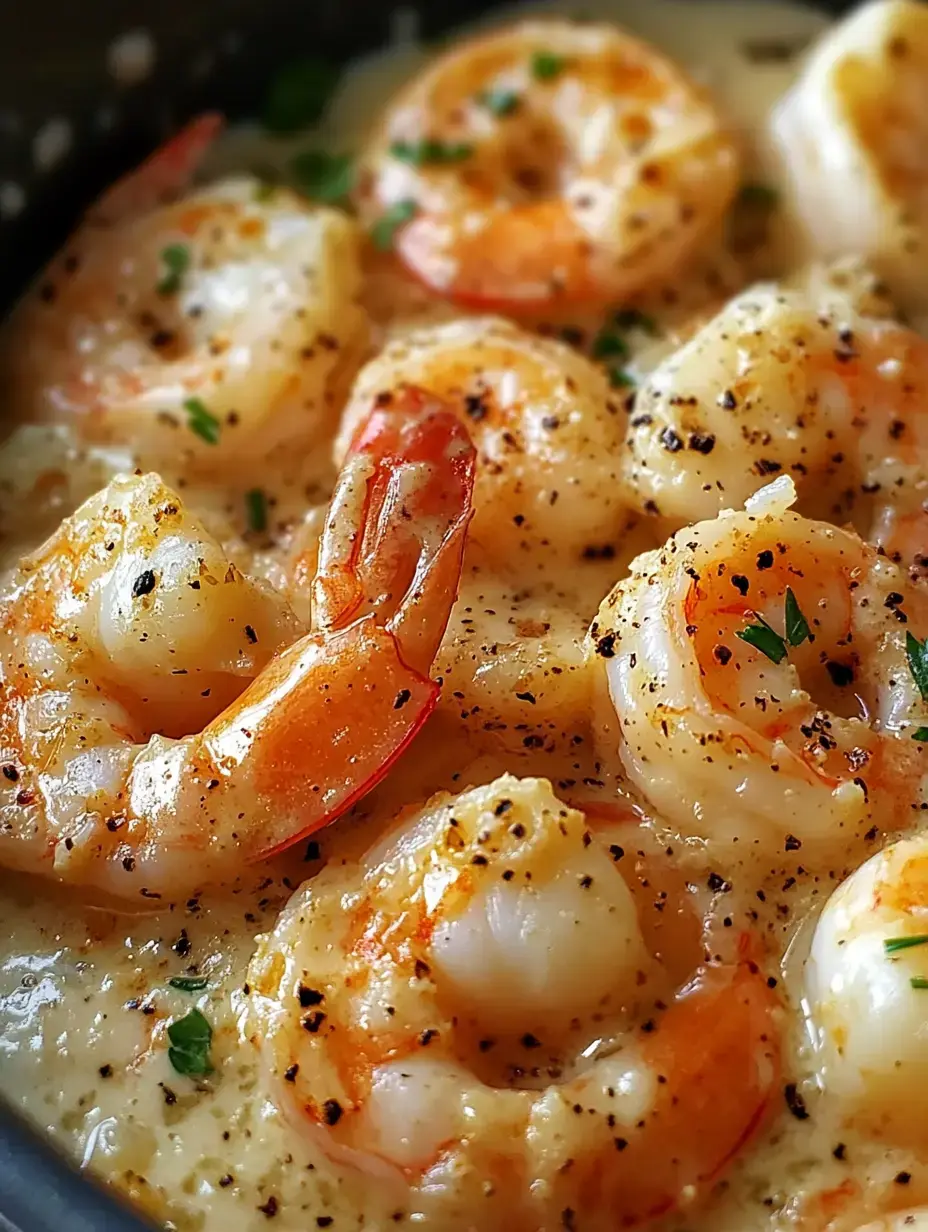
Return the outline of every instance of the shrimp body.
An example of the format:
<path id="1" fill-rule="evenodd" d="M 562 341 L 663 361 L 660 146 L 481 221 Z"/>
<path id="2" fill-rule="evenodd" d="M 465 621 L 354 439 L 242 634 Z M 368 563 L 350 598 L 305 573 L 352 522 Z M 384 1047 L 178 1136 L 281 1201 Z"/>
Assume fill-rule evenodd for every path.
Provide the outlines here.
<path id="1" fill-rule="evenodd" d="M 438 59 L 396 98 L 367 154 L 360 195 L 362 210 L 370 219 L 403 202 L 416 213 L 396 238 L 398 254 L 415 275 L 443 295 L 468 304 L 527 311 L 561 301 L 620 300 L 668 273 L 687 257 L 723 213 L 734 192 L 738 173 L 735 147 L 711 101 L 668 58 L 613 26 L 549 20 L 524 22 L 455 47 Z"/>
<path id="2" fill-rule="evenodd" d="M 775 110 L 772 126 L 792 188 L 792 202 L 815 254 L 828 257 L 853 252 L 866 256 L 908 306 L 919 311 L 926 305 L 925 284 L 928 271 L 928 159 L 924 153 L 928 131 L 928 11 L 917 0 L 875 0 L 856 9 L 826 33 L 809 58 L 798 80 Z"/>
<path id="3" fill-rule="evenodd" d="M 756 965 L 738 958 L 679 978 L 674 957 L 701 951 L 698 926 L 686 946 L 667 937 L 673 910 L 648 938 L 637 901 L 622 874 L 622 850 L 611 833 L 588 828 L 584 815 L 559 803 L 546 781 L 505 777 L 455 798 L 437 797 L 358 863 L 328 868 L 294 896 L 271 933 L 261 939 L 249 975 L 252 1002 L 244 1023 L 272 1070 L 283 1112 L 318 1138 L 329 1155 L 374 1174 L 420 1220 L 438 1228 L 536 1229 L 563 1226 L 564 1211 L 576 1229 L 615 1229 L 645 1222 L 694 1197 L 719 1174 L 760 1121 L 777 1074 L 777 1005 Z"/>
<path id="4" fill-rule="evenodd" d="M 340 457 L 358 420 L 375 400 L 386 406 L 409 383 L 429 390 L 452 405 L 470 433 L 478 454 L 471 541 L 504 572 L 526 565 L 531 569 L 539 551 L 576 559 L 589 549 L 612 543 L 620 533 L 627 501 L 618 470 L 624 423 L 623 403 L 596 366 L 563 344 L 539 338 L 497 317 L 462 320 L 415 332 L 386 346 L 360 373 L 344 415 L 336 452 Z"/>
<path id="5" fill-rule="evenodd" d="M 621 730 L 620 755 L 633 781 L 668 822 L 683 833 L 763 853 L 803 846 L 803 860 L 844 849 L 873 827 L 891 829 L 907 823 L 923 800 L 924 746 L 910 738 L 924 720 L 925 708 L 906 661 L 906 634 L 922 638 L 928 629 L 924 600 L 897 568 L 853 534 L 788 512 L 794 489 L 785 476 L 755 496 L 745 512 L 729 512 L 676 533 L 660 551 L 643 554 L 604 602 L 591 629 L 592 648 L 601 656 Z"/>
<path id="6" fill-rule="evenodd" d="M 636 504 L 676 527 L 695 518 L 709 517 L 743 502 L 774 476 L 786 473 L 795 483 L 801 512 L 840 523 L 852 519 L 860 532 L 909 562 L 928 549 L 928 521 L 922 505 L 928 498 L 928 420 L 923 409 L 928 390 L 928 348 L 922 337 L 894 322 L 860 315 L 851 303 L 832 292 L 793 289 L 769 283 L 745 290 L 652 374 L 638 392 L 628 431 L 625 477 Z"/>
<path id="7" fill-rule="evenodd" d="M 357 226 L 337 211 L 312 207 L 284 188 L 262 196 L 259 182 L 249 177 L 229 179 L 165 203 L 158 193 L 163 162 L 197 135 L 188 129 L 101 202 L 15 311 L 0 362 L 10 407 L 24 419 L 77 423 L 85 440 L 128 444 L 144 467 L 170 467 L 228 475 L 272 453 L 277 446 L 301 447 L 331 426 L 338 398 L 366 341 L 365 317 L 356 302 L 360 285 Z"/>
<path id="8" fill-rule="evenodd" d="M 433 709 L 439 689 L 427 674 L 453 602 L 468 514 L 472 451 L 455 418 L 411 396 L 389 416 L 376 412 L 360 430 L 341 474 L 320 546 L 311 631 L 306 634 L 278 595 L 243 576 L 172 491 L 153 475 L 118 479 L 80 508 L 9 580 L 0 607 L 0 756 L 0 862 L 125 896 L 166 897 L 236 875 L 244 863 L 264 856 L 331 820 L 379 779 Z"/>

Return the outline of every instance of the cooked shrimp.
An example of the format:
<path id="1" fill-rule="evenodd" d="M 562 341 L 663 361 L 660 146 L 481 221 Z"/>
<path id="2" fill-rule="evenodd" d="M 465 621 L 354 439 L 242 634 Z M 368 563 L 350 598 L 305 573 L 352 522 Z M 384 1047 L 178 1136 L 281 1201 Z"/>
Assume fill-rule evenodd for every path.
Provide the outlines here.
<path id="1" fill-rule="evenodd" d="M 897 842 L 871 858 L 833 892 L 816 927 L 807 973 L 807 993 L 813 1025 L 819 1078 L 827 1095 L 841 1102 L 850 1121 L 900 1145 L 923 1148 L 928 1140 L 922 1093 L 928 1073 L 928 1040 L 925 1036 L 925 998 L 928 987 L 928 839 L 922 836 Z"/>
<path id="2" fill-rule="evenodd" d="M 265 196 L 256 180 L 246 177 L 227 180 L 164 203 L 164 186 L 180 159 L 189 172 L 190 148 L 203 149 L 203 125 L 193 124 L 107 195 L 13 314 L 0 363 L 9 408 L 24 419 L 75 422 L 89 442 L 118 442 L 131 448 L 142 465 L 213 473 L 249 469 L 280 445 L 296 451 L 332 427 L 338 403 L 365 341 L 365 317 L 356 302 L 360 284 L 357 226 L 341 213 L 312 206 L 283 188 Z M 171 183 L 177 198 L 186 176 Z"/>
<path id="3" fill-rule="evenodd" d="M 678 884 L 679 910 L 654 912 L 654 888 L 636 900 L 632 857 L 624 857 L 627 829 L 590 829 L 583 814 L 560 804 L 546 781 L 506 777 L 457 797 L 438 796 L 356 864 L 332 865 L 297 893 L 259 947 L 250 971 L 251 1004 L 243 1021 L 271 1069 L 283 1112 L 314 1135 L 328 1154 L 395 1187 L 398 1208 L 436 1229 L 612 1229 L 639 1224 L 696 1199 L 725 1168 L 762 1121 L 778 1071 L 778 1005 L 757 965 L 736 949 L 718 966 L 701 967 L 700 929 Z"/>
<path id="4" fill-rule="evenodd" d="M 0 604 L 0 747 L 4 785 L 0 795 L 0 862 L 128 896 L 167 897 L 224 878 L 329 821 L 379 780 L 432 711 L 440 688 L 427 675 L 454 599 L 468 514 L 473 452 L 455 418 L 412 394 L 388 413 L 375 412 L 358 431 L 337 486 L 320 546 L 312 632 L 304 636 L 280 598 L 244 578 L 156 475 L 119 479 L 83 506 L 15 574 Z"/>
<path id="5" fill-rule="evenodd" d="M 359 198 L 366 219 L 405 209 L 410 219 L 395 238 L 397 251 L 410 270 L 436 291 L 461 302 L 516 311 L 560 302 L 623 299 L 680 266 L 723 214 L 737 186 L 738 159 L 734 144 L 712 102 L 678 67 L 654 49 L 613 26 L 551 20 L 524 22 L 461 45 L 444 54 L 395 99 L 367 153 Z"/>
<path id="6" fill-rule="evenodd" d="M 339 456 L 373 400 L 385 406 L 408 384 L 420 386 L 449 401 L 468 428 L 478 453 L 471 540 L 490 561 L 507 571 L 538 569 L 540 557 L 559 552 L 569 559 L 616 542 L 624 526 L 627 500 L 619 475 L 619 458 L 625 426 L 624 397 L 611 390 L 603 373 L 583 357 L 561 343 L 538 338 L 499 318 L 473 318 L 418 331 L 391 343 L 361 371 L 344 416 L 336 451 Z"/>
<path id="7" fill-rule="evenodd" d="M 867 257 L 911 308 L 925 308 L 928 277 L 928 88 L 928 9 L 916 0 L 877 0 L 856 9 L 821 38 L 798 80 L 776 109 L 772 125 L 792 187 L 793 205 L 815 254 L 825 256 L 854 252 Z"/>
<path id="8" fill-rule="evenodd" d="M 787 474 L 794 480 L 802 513 L 841 523 L 852 518 L 859 532 L 909 564 L 928 550 L 928 421 L 923 408 L 928 395 L 928 343 L 896 322 L 860 316 L 841 295 L 819 287 L 815 293 L 768 283 L 745 290 L 652 374 L 637 392 L 625 453 L 625 478 L 637 504 L 674 526 L 741 504 L 775 474 Z"/>
<path id="9" fill-rule="evenodd" d="M 928 607 L 900 570 L 852 533 L 787 512 L 795 491 L 785 476 L 754 497 L 745 512 L 729 512 L 676 533 L 661 550 L 638 557 L 629 576 L 606 598 L 591 629 L 592 645 L 602 658 L 621 732 L 621 760 L 633 781 L 671 826 L 715 844 L 738 844 L 738 853 L 802 850 L 802 861 L 845 850 L 868 830 L 891 830 L 913 820 L 924 800 L 925 747 L 911 738 L 928 714 L 907 661 L 907 638 L 928 635 Z"/>

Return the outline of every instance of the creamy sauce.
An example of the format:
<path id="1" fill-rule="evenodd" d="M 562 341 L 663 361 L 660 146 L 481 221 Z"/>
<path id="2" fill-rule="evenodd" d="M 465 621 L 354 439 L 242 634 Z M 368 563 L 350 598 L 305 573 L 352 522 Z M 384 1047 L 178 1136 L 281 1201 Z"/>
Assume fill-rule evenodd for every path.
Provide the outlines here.
<path id="1" fill-rule="evenodd" d="M 248 994 L 246 971 L 256 936 L 270 929 L 291 892 L 328 859 L 346 859 L 366 845 L 398 808 L 441 788 L 457 791 L 505 772 L 545 774 L 568 799 L 615 799 L 616 787 L 590 751 L 590 722 L 565 727 L 562 717 L 590 692 L 579 643 L 599 600 L 636 551 L 652 545 L 646 530 L 631 524 L 618 553 L 563 581 L 554 576 L 520 589 L 469 566 L 439 666 L 451 686 L 460 684 L 466 703 L 446 694 L 441 713 L 388 782 L 348 819 L 298 851 L 249 874 L 232 893 L 206 895 L 166 911 L 135 915 L 109 907 L 88 907 L 78 897 L 17 876 L 1 882 L 5 937 L 0 946 L 0 1087 L 13 1104 L 81 1164 L 109 1180 L 159 1220 L 183 1232 L 380 1228 L 419 1224 L 415 1211 L 390 1205 L 360 1175 L 332 1163 L 276 1110 L 259 1056 L 243 1033 Z M 766 1133 L 734 1168 L 704 1212 L 674 1214 L 663 1226 L 677 1232 L 758 1232 L 794 1226 L 816 1229 L 847 1207 L 854 1227 L 871 1209 L 913 1205 L 928 1195 L 928 1176 L 918 1161 L 848 1129 L 817 1091 L 801 1005 L 801 972 L 815 914 L 842 871 L 797 877 L 776 869 L 734 880 L 719 905 L 736 926 L 761 924 L 783 955 L 783 982 L 794 1011 L 786 1078 L 793 1084 Z M 713 90 L 745 139 L 749 177 L 776 186 L 780 171 L 764 135 L 770 107 L 790 83 L 804 46 L 826 25 L 821 14 L 783 3 L 693 3 L 665 0 L 634 6 L 597 0 L 521 8 L 622 22 L 678 59 Z M 408 38 L 353 65 L 319 130 L 293 141 L 275 141 L 249 126 L 228 134 L 207 170 L 211 175 L 230 167 L 282 167 L 301 148 L 355 149 L 392 91 L 423 63 L 427 53 Z M 525 732 L 542 736 L 515 752 L 487 736 L 487 715 L 506 724 L 513 716 L 492 709 L 526 668 L 513 626 L 537 626 L 539 654 L 566 667 L 572 683 L 540 705 Z M 199 1081 L 179 1076 L 167 1060 L 166 1026 L 197 1005 L 212 1023 L 215 1073 Z M 16 476 L 6 480 L 7 537 L 39 533 L 16 523 Z M 184 993 L 168 983 L 180 976 L 206 976 L 206 990 Z M 71 504 L 118 463 L 90 460 L 91 476 Z M 707 871 L 696 848 L 680 854 L 695 880 Z M 491 642 L 495 659 L 476 672 L 472 664 Z M 411 314 L 418 319 L 436 315 L 426 296 Z M 787 232 L 764 249 L 768 262 Z M 326 464 L 319 463 L 319 484 L 327 483 Z"/>

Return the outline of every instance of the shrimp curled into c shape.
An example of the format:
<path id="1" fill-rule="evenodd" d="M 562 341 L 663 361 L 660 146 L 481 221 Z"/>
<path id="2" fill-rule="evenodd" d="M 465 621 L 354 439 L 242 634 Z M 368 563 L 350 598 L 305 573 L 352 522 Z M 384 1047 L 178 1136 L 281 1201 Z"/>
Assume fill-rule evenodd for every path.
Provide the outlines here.
<path id="1" fill-rule="evenodd" d="M 434 1228 L 530 1231 L 565 1226 L 608 1232 L 646 1221 L 698 1196 L 722 1171 L 761 1122 L 778 1076 L 779 1005 L 742 939 L 720 965 L 680 971 L 681 939 L 663 932 L 679 908 L 665 897 L 654 912 L 654 888 L 639 901 L 622 873 L 628 830 L 598 829 L 554 796 L 548 781 L 503 777 L 490 785 L 432 801 L 356 864 L 331 866 L 296 893 L 271 933 L 261 939 L 249 973 L 250 1006 L 242 1022 L 272 1069 L 281 1111 L 316 1138 L 329 1157 L 374 1175 L 408 1212 Z M 701 928 L 695 920 L 695 967 L 703 960 Z"/>
<path id="2" fill-rule="evenodd" d="M 374 411 L 358 430 L 336 487 L 322 539 L 314 592 L 313 631 L 302 637 L 283 601 L 244 580 L 156 475 L 119 479 L 90 500 L 17 570 L 0 602 L 0 784 L 0 863 L 127 896 L 168 897 L 236 876 L 244 864 L 268 855 L 332 820 L 381 778 L 435 706 L 440 688 L 427 675 L 444 631 L 459 579 L 473 477 L 474 451 L 455 417 L 413 390 L 387 412 Z"/>
<path id="3" fill-rule="evenodd" d="M 440 294 L 464 303 L 514 311 L 545 307 L 554 302 L 621 300 L 677 268 L 724 212 L 737 186 L 737 151 L 712 103 L 674 64 L 652 48 L 612 26 L 538 20 L 524 23 L 458 46 L 441 57 L 396 99 L 366 156 L 359 197 L 363 212 L 371 221 L 387 210 L 405 207 L 413 217 L 397 236 L 396 250 L 413 273 Z"/>

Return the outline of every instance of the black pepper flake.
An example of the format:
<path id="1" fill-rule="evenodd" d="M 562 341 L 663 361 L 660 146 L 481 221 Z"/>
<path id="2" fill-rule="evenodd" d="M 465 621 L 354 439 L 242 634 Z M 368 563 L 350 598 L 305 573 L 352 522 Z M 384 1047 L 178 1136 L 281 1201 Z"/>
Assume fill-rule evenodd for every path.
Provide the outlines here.
<path id="1" fill-rule="evenodd" d="M 721 644 L 717 644 L 713 650 L 713 658 L 722 666 L 726 666 L 732 657 L 732 652 L 730 648 Z"/>
<path id="2" fill-rule="evenodd" d="M 432 1039 L 437 1037 L 439 1033 L 436 1029 L 428 1028 L 421 1032 L 418 1038 L 418 1043 L 422 1046 L 428 1046 Z"/>
<path id="3" fill-rule="evenodd" d="M 536 1036 L 529 1032 L 526 1032 L 521 1038 L 521 1043 L 524 1048 L 529 1049 L 534 1049 L 541 1046 L 541 1042 Z"/>
<path id="4" fill-rule="evenodd" d="M 107 1079 L 111 1077 L 113 1073 L 112 1065 L 107 1063 L 99 1067 L 99 1073 L 102 1078 Z"/>
<path id="5" fill-rule="evenodd" d="M 5 764 L 2 769 L 3 774 L 6 779 L 12 782 L 18 781 L 19 775 L 18 771 L 14 765 L 9 764 Z"/>
<path id="6" fill-rule="evenodd" d="M 322 1010 L 314 1010 L 302 1020 L 302 1026 L 309 1034 L 316 1034 L 320 1029 L 327 1016 Z"/>
<path id="7" fill-rule="evenodd" d="M 308 1008 L 319 1005 L 324 999 L 324 994 L 320 991 L 309 987 L 300 983 L 298 990 L 298 997 L 299 1003 L 302 1008 Z"/>
<path id="8" fill-rule="evenodd" d="M 334 1221 L 332 1216 L 316 1216 L 316 1226 L 320 1228 L 327 1228 L 331 1226 Z"/>
<path id="9" fill-rule="evenodd" d="M 399 691 L 395 699 L 393 708 L 396 710 L 400 709 L 407 704 L 411 697 L 411 690 L 404 688 Z"/>
<path id="10" fill-rule="evenodd" d="M 711 453 L 716 443 L 716 438 L 714 434 L 694 432 L 689 436 L 688 446 L 690 450 L 706 455 Z"/>
<path id="11" fill-rule="evenodd" d="M 278 1212 L 279 1206 L 277 1198 L 271 1195 L 264 1204 L 259 1205 L 257 1209 L 263 1213 L 268 1218 L 272 1218 L 276 1216 Z"/>
<path id="12" fill-rule="evenodd" d="M 661 433 L 659 439 L 662 446 L 671 453 L 679 452 L 683 447 L 683 441 L 676 431 L 672 427 L 668 426 Z"/>
<path id="13" fill-rule="evenodd" d="M 850 665 L 841 663 L 833 660 L 828 660 L 825 665 L 827 671 L 834 685 L 839 688 L 845 687 L 853 682 L 855 677 L 854 669 Z"/>
<path id="14" fill-rule="evenodd" d="M 166 1105 L 171 1106 L 175 1105 L 177 1101 L 176 1093 L 164 1083 L 160 1083 L 163 1093 L 164 1101 Z"/>
<path id="15" fill-rule="evenodd" d="M 226 1188 L 230 1186 L 234 1183 L 234 1179 L 233 1175 L 227 1173 L 220 1178 L 218 1183 L 220 1187 Z"/>
<path id="16" fill-rule="evenodd" d="M 788 834 L 785 839 L 785 849 L 787 852 L 798 851 L 802 846 L 801 841 L 792 834 Z"/>
<path id="17" fill-rule="evenodd" d="M 836 1145 L 832 1152 L 833 1157 L 837 1160 L 842 1162 L 846 1160 L 847 1152 L 846 1146 L 843 1142 Z"/>
<path id="18" fill-rule="evenodd" d="M 323 1105 L 323 1118 L 326 1124 L 330 1126 L 337 1125 L 343 1114 L 343 1110 L 339 1102 L 334 1099 L 327 1099 Z"/>
<path id="19" fill-rule="evenodd" d="M 746 595 L 749 589 L 749 580 L 745 575 L 733 574 L 730 579 L 732 584 L 742 596 Z"/>
<path id="20" fill-rule="evenodd" d="M 895 1183 L 901 1185 L 908 1185 L 911 1180 L 911 1173 L 907 1171 L 899 1171 L 894 1178 Z"/>
<path id="21" fill-rule="evenodd" d="M 809 1119 L 809 1113 L 802 1095 L 798 1090 L 796 1083 L 790 1083 L 785 1085 L 784 1090 L 784 1096 L 787 1107 L 794 1117 L 799 1120 L 804 1120 Z"/>
<path id="22" fill-rule="evenodd" d="M 495 816 L 499 817 L 503 815 L 512 808 L 512 801 L 509 799 L 501 799 L 496 805 L 494 811 Z"/>
<path id="23" fill-rule="evenodd" d="M 250 624 L 245 624 L 244 631 L 246 637 L 251 644 L 256 644 L 258 640 L 258 637 L 254 629 Z"/>
<path id="24" fill-rule="evenodd" d="M 465 410 L 469 417 L 475 422 L 479 422 L 483 420 L 488 413 L 488 408 L 486 404 L 486 394 L 466 395 L 464 399 L 464 404 Z"/>
<path id="25" fill-rule="evenodd" d="M 299 1063 L 294 1063 L 287 1068 L 283 1074 L 285 1081 L 294 1083 L 299 1072 Z"/>
<path id="26" fill-rule="evenodd" d="M 133 584 L 131 593 L 133 598 L 140 598 L 152 592 L 156 585 L 156 578 L 155 573 L 151 570 L 144 570 L 135 580 Z"/>
<path id="27" fill-rule="evenodd" d="M 734 410 L 737 406 L 737 401 L 731 389 L 727 389 L 718 397 L 717 402 L 719 406 L 726 410 Z"/>
<path id="28" fill-rule="evenodd" d="M 596 652 L 600 657 L 607 658 L 612 658 L 615 654 L 615 649 L 616 635 L 613 631 L 602 636 L 596 643 Z"/>
<path id="29" fill-rule="evenodd" d="M 710 890 L 717 893 L 726 892 L 732 890 L 732 883 L 713 870 L 709 875 L 707 879 L 707 883 Z"/>
<path id="30" fill-rule="evenodd" d="M 307 844 L 303 859 L 304 862 L 309 862 L 318 861 L 321 857 L 321 849 L 318 840 L 310 840 Z"/>
<path id="31" fill-rule="evenodd" d="M 759 571 L 763 571 L 772 567 L 774 562 L 774 555 L 772 550 L 767 549 L 758 553 L 756 560 L 756 566 Z"/>
<path id="32" fill-rule="evenodd" d="M 517 699 L 527 702 L 533 705 L 536 704 L 536 698 L 530 691 L 521 692 L 517 691 L 515 695 Z"/>
<path id="33" fill-rule="evenodd" d="M 617 844 L 611 844 L 609 848 L 610 853 L 614 861 L 618 861 L 624 857 L 625 853 L 623 848 Z"/>

